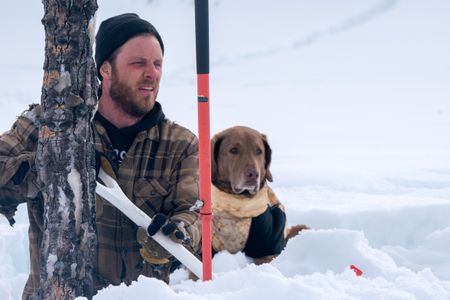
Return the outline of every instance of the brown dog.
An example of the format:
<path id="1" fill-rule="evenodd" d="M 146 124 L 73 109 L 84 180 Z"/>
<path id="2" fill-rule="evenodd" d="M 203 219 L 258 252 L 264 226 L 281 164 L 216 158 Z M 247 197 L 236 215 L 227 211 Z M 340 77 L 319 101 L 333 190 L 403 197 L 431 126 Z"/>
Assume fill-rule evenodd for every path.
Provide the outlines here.
<path id="1" fill-rule="evenodd" d="M 217 251 L 227 250 L 231 253 L 245 250 L 251 227 L 258 223 L 251 221 L 266 212 L 271 208 L 279 207 L 284 213 L 284 208 L 274 193 L 267 184 L 267 181 L 272 182 L 272 175 L 270 171 L 271 156 L 272 152 L 265 135 L 251 128 L 241 126 L 237 126 L 225 130 L 215 135 L 211 141 L 212 196 L 213 214 L 213 233 L 212 237 L 213 249 Z M 280 231 L 278 240 L 282 239 L 284 243 L 289 239 L 308 227 L 304 225 L 298 225 L 288 228 L 286 221 Z M 271 261 L 276 255 L 271 254 L 260 257 L 252 256 L 257 264 Z"/>

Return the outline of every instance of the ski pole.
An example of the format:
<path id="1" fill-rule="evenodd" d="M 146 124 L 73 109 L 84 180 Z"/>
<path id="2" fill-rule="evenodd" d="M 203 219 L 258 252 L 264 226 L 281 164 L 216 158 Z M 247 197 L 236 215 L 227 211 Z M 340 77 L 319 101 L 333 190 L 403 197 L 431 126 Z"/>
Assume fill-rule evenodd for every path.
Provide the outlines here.
<path id="1" fill-rule="evenodd" d="M 147 229 L 152 220 L 150 217 L 141 210 L 132 202 L 128 198 L 124 193 L 116 181 L 100 168 L 98 177 L 104 182 L 105 186 L 97 181 L 96 189 L 96 193 L 108 201 L 128 217 L 137 225 L 145 229 Z M 159 231 L 151 237 L 156 241 L 176 258 L 185 266 L 195 274 L 198 278 L 202 278 L 202 263 L 190 252 L 180 244 L 173 241 Z"/>
<path id="2" fill-rule="evenodd" d="M 199 161 L 200 183 L 200 200 L 204 203 L 200 211 L 200 216 L 202 223 L 202 243 L 203 279 L 204 281 L 212 279 L 212 257 L 211 234 L 211 222 L 212 218 L 211 203 L 211 180 L 210 145 L 210 124 L 209 101 L 209 31 L 208 8 L 208 0 L 195 0 L 195 16 L 196 38 L 197 87 L 198 97 L 198 119 L 199 141 Z"/>

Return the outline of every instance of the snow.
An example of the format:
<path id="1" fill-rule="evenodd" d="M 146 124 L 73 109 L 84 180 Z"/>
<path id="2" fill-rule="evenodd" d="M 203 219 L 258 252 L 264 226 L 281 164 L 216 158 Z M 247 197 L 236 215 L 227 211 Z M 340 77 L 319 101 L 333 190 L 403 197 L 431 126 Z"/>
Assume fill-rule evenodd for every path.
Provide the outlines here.
<path id="1" fill-rule="evenodd" d="M 58 186 L 57 188 L 60 201 L 60 204 L 58 208 L 58 213 L 62 220 L 62 225 L 66 228 L 67 228 L 70 221 L 69 216 L 70 218 L 70 203 L 64 190 L 62 187 Z M 54 186 L 55 185 L 51 184 L 49 189 L 51 190 Z"/>
<path id="2" fill-rule="evenodd" d="M 46 270 L 47 274 L 53 274 L 54 270 L 55 270 L 55 264 L 57 263 L 58 259 L 57 255 L 51 254 L 49 254 L 46 266 Z"/>
<path id="3" fill-rule="evenodd" d="M 71 86 L 72 83 L 71 82 L 70 72 L 66 71 L 65 68 L 64 64 L 61 65 L 60 73 L 60 77 L 57 84 L 55 86 L 55 90 L 59 93 L 60 93 L 65 89 Z"/>
<path id="4" fill-rule="evenodd" d="M 96 14 L 94 14 L 94 16 L 89 20 L 88 31 L 89 38 L 90 42 L 90 46 L 93 47 L 94 47 L 95 40 L 96 24 Z"/>
<path id="5" fill-rule="evenodd" d="M 285 206 L 290 224 L 308 224 L 312 229 L 291 240 L 283 253 L 270 264 L 257 266 L 241 254 L 220 253 L 214 257 L 214 280 L 207 282 L 188 280 L 186 270 L 176 270 L 169 285 L 154 279 L 142 277 L 131 286 L 107 287 L 93 299 L 138 299 L 145 295 L 157 299 L 450 299 L 450 106 L 450 2 L 443 0 L 364 0 L 317 1 L 271 0 L 210 0 L 211 83 L 211 128 L 212 134 L 233 125 L 251 126 L 267 134 L 273 151 L 271 169 L 274 176 L 273 188 Z M 197 133 L 194 17 L 192 0 L 131 0 L 116 2 L 98 0 L 97 25 L 108 16 L 124 12 L 135 12 L 151 21 L 159 30 L 166 46 L 164 72 L 159 98 L 167 116 Z M 43 10 L 41 2 L 18 0 L 4 2 L 0 20 L 0 36 L 5 37 L 0 52 L 0 132 L 8 130 L 15 119 L 31 102 L 39 102 L 44 58 Z M 0 218 L 0 299 L 19 299 L 29 272 L 26 207 L 20 207 L 15 228 L 10 228 L 5 219 Z M 353 264 L 364 272 L 359 277 L 349 268 Z"/>
<path id="6" fill-rule="evenodd" d="M 81 177 L 80 173 L 76 170 L 74 166 L 75 164 L 74 160 L 72 157 L 71 164 L 71 168 L 67 178 L 70 188 L 73 192 L 74 196 L 73 197 L 73 201 L 75 205 L 74 213 L 75 217 L 75 223 L 76 221 L 75 227 L 77 234 L 79 234 L 82 215 L 82 200 Z"/>

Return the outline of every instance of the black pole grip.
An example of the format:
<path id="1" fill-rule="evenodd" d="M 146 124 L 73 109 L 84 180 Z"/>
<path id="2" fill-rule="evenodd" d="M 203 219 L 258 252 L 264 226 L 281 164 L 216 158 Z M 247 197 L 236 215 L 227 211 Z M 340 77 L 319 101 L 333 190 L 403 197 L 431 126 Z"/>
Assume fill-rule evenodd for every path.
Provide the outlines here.
<path id="1" fill-rule="evenodd" d="M 196 44 L 197 74 L 209 74 L 209 23 L 208 4 L 208 0 L 195 0 L 195 16 L 196 38 Z"/>

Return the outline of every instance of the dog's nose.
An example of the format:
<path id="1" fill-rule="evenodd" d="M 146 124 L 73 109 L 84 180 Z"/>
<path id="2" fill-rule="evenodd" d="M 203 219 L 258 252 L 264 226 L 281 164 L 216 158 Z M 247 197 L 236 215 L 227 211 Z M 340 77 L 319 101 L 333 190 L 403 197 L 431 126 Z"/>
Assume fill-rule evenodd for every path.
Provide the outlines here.
<path id="1" fill-rule="evenodd" d="M 256 169 L 254 168 L 246 168 L 245 173 L 246 178 L 249 179 L 253 179 L 257 178 L 258 174 L 259 175 Z"/>

